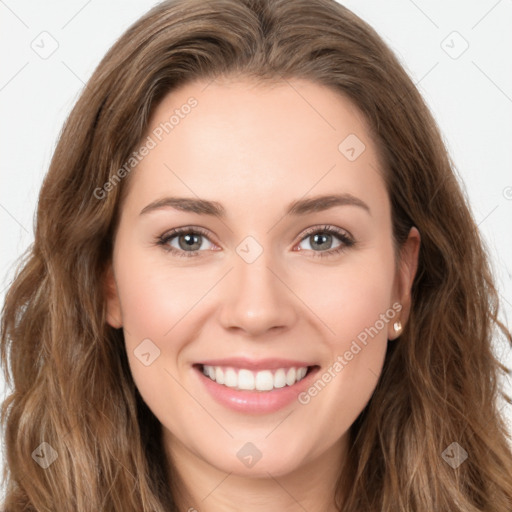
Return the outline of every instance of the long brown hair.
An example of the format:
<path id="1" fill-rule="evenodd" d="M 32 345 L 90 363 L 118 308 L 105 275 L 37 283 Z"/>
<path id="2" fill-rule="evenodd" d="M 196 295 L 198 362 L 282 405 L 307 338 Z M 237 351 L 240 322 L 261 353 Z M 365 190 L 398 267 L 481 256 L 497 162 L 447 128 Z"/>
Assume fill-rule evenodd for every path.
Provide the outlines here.
<path id="1" fill-rule="evenodd" d="M 177 0 L 159 4 L 127 30 L 99 64 L 66 122 L 39 196 L 34 242 L 25 255 L 3 305 L 1 329 L 1 356 L 7 382 L 13 389 L 3 403 L 1 420 L 5 432 L 6 454 L 4 511 L 96 512 L 101 510 L 129 512 L 177 510 L 168 482 L 177 482 L 171 463 L 162 456 L 161 426 L 141 398 L 130 374 L 122 332 L 107 325 L 102 280 L 111 257 L 113 236 L 128 175 L 105 193 L 97 193 L 122 167 L 146 133 L 149 117 L 163 96 L 177 87 L 197 79 L 208 80 L 222 76 L 242 76 L 265 82 L 302 78 L 330 87 L 350 98 L 367 119 L 379 151 L 391 204 L 394 242 L 399 247 L 413 224 L 421 233 L 419 268 L 413 285 L 411 315 L 401 338 L 389 345 L 382 374 L 372 398 L 350 429 L 350 449 L 336 497 L 342 512 L 380 511 L 385 512 L 510 512 L 512 508 L 512 455 L 505 423 L 497 404 L 500 395 L 512 403 L 500 388 L 499 374 L 511 372 L 494 357 L 491 339 L 502 332 L 511 344 L 512 335 L 498 319 L 498 297 L 484 246 L 435 122 L 416 88 L 391 51 L 371 27 L 333 0 Z M 446 461 L 445 450 L 459 450 L 459 445 L 469 457 L 455 468 Z M 38 449 L 58 456 L 47 469 L 36 463 Z"/>

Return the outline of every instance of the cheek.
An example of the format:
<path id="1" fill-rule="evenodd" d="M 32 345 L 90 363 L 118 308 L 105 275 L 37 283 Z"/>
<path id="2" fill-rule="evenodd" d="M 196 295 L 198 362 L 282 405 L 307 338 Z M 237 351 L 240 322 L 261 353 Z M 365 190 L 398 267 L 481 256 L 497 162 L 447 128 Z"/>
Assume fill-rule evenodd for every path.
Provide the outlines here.
<path id="1" fill-rule="evenodd" d="M 152 258 L 142 252 L 132 251 L 130 257 L 119 259 L 117 267 L 118 288 L 121 301 L 124 328 L 132 342 L 141 337 L 159 340 L 169 339 L 174 328 L 181 320 L 187 316 L 205 293 L 206 285 L 209 281 L 198 272 L 167 266 L 162 262 L 162 258 Z"/>
<path id="2" fill-rule="evenodd" d="M 173 386 L 174 382 L 171 375 L 175 375 L 175 361 L 187 339 L 182 330 L 193 307 L 204 294 L 204 290 L 196 289 L 190 282 L 191 274 L 163 266 L 160 257 L 160 263 L 149 257 L 147 251 L 139 250 L 127 240 L 120 239 L 116 248 L 115 263 L 117 283 L 121 306 L 125 346 L 133 378 L 146 403 L 152 408 L 157 403 L 159 411 L 168 401 L 168 397 L 179 397 L 180 393 Z"/>
<path id="3" fill-rule="evenodd" d="M 301 402 L 311 410 L 313 415 L 328 416 L 327 421 L 334 421 L 337 426 L 334 436 L 346 430 L 364 408 L 373 393 L 382 369 L 387 347 L 388 326 L 397 318 L 397 313 L 392 303 L 392 290 L 394 275 L 394 262 L 392 248 L 387 252 L 374 253 L 371 257 L 351 260 L 352 264 L 342 266 L 334 272 L 331 268 L 323 280 L 315 279 L 316 283 L 325 283 L 323 287 L 312 288 L 309 283 L 308 305 L 317 313 L 330 333 L 325 339 L 328 350 L 328 355 L 315 383 L 303 395 Z"/>
<path id="4" fill-rule="evenodd" d="M 160 421 L 178 431 L 180 422 L 175 423 L 176 410 L 185 410 L 195 406 L 179 382 L 181 378 L 175 364 L 183 346 L 187 345 L 188 335 L 183 330 L 189 312 L 195 302 L 199 301 L 200 295 L 190 292 L 190 283 L 174 279 L 167 279 L 163 273 L 143 267 L 132 266 L 127 263 L 124 269 L 125 275 L 124 288 L 119 285 L 122 303 L 123 323 L 125 346 L 133 380 L 144 401 Z"/>
<path id="5" fill-rule="evenodd" d="M 384 339 L 387 334 L 387 324 L 382 324 L 381 317 L 388 311 L 390 316 L 395 311 L 391 308 L 394 274 L 394 261 L 392 255 L 380 254 L 373 254 L 363 258 L 356 254 L 337 268 L 322 268 L 302 281 L 302 287 L 301 296 L 306 304 L 316 313 L 330 333 L 328 338 L 333 347 L 337 350 L 343 350 L 348 341 L 356 338 L 368 328 L 377 325 L 378 330 L 383 331 Z"/>

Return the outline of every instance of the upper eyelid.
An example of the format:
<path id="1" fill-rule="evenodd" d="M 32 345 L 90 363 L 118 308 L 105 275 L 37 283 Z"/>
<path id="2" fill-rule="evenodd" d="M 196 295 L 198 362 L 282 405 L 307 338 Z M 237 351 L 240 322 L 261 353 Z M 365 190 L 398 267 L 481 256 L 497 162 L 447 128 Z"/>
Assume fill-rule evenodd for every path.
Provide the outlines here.
<path id="1" fill-rule="evenodd" d="M 301 236 L 302 236 L 301 240 L 310 235 L 317 232 L 324 232 L 322 231 L 328 232 L 332 234 L 341 236 L 345 235 L 350 239 L 354 240 L 354 238 L 350 232 L 346 229 L 331 225 L 323 225 L 319 226 L 314 226 L 303 231 Z"/>
<path id="2" fill-rule="evenodd" d="M 355 240 L 351 233 L 347 230 L 333 225 L 324 224 L 310 227 L 303 230 L 297 243 L 301 242 L 306 238 L 318 232 L 322 232 L 324 231 L 339 237 L 345 236 L 353 241 Z M 208 229 L 192 225 L 190 226 L 179 227 L 161 235 L 160 239 L 166 240 L 168 241 L 180 235 L 180 234 L 193 232 L 207 238 L 212 244 L 220 245 L 210 238 L 209 230 Z M 203 251 L 195 251 L 199 253 Z"/>

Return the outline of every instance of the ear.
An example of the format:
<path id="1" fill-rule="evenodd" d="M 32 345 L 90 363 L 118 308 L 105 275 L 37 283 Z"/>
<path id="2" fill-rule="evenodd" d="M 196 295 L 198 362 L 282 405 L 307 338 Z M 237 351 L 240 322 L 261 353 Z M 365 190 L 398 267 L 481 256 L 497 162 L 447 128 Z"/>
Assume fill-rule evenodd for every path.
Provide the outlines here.
<path id="1" fill-rule="evenodd" d="M 399 302 L 402 308 L 395 319 L 388 324 L 388 339 L 392 340 L 400 336 L 401 330 L 397 333 L 394 328 L 394 323 L 399 320 L 403 328 L 409 317 L 411 306 L 411 291 L 418 265 L 418 259 L 421 240 L 420 234 L 417 228 L 413 226 L 410 231 L 407 239 L 404 243 L 400 250 L 400 260 L 398 266 L 398 271 L 395 278 L 393 298 L 395 302 Z"/>
<path id="2" fill-rule="evenodd" d="M 114 328 L 122 328 L 122 317 L 120 301 L 112 265 L 112 263 L 109 263 L 104 279 L 103 286 L 105 299 L 106 303 L 107 321 L 110 326 Z"/>

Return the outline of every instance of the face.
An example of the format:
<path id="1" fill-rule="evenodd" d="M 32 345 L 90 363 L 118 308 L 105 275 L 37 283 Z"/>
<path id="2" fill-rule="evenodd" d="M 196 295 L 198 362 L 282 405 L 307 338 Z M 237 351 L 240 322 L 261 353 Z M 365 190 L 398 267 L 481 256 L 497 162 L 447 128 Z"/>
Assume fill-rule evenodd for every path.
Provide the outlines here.
<path id="1" fill-rule="evenodd" d="M 387 343 L 397 336 L 392 324 L 407 321 L 409 293 L 416 266 L 419 236 L 413 227 L 399 259 L 394 258 L 390 205 L 376 149 L 363 118 L 350 101 L 330 89 L 305 81 L 296 80 L 271 87 L 228 80 L 190 84 L 168 94 L 155 111 L 143 143 L 150 149 L 131 174 L 114 243 L 112 270 L 108 283 L 108 322 L 114 327 L 123 327 L 131 373 L 142 397 L 163 426 L 168 453 L 228 472 L 250 476 L 284 475 L 346 448 L 348 429 L 370 400 L 382 369 Z"/>

